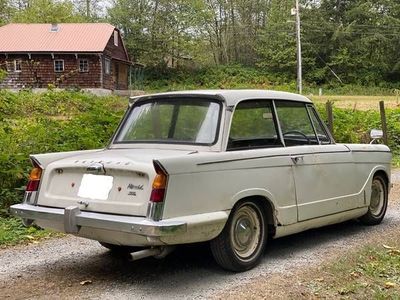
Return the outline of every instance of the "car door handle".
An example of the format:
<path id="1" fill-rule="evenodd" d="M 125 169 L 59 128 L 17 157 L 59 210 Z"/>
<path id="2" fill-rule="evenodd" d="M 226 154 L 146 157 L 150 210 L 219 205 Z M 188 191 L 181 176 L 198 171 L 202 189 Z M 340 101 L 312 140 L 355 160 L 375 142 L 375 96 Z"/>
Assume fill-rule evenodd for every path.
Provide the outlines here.
<path id="1" fill-rule="evenodd" d="M 303 155 L 300 155 L 296 156 L 291 156 L 291 158 L 294 164 L 296 164 L 300 162 L 301 160 L 302 162 L 304 157 Z"/>

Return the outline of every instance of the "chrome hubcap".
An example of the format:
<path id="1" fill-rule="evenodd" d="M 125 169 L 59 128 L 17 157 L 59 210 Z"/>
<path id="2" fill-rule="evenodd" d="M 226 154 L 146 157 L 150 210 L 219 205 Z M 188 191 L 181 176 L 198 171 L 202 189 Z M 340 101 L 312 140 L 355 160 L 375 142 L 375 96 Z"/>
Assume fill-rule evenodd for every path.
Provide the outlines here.
<path id="1" fill-rule="evenodd" d="M 237 224 L 236 225 L 236 236 L 238 244 L 244 247 L 248 246 L 251 241 L 252 234 L 252 230 L 251 225 L 249 220 L 244 218 L 240 220 L 239 220 Z"/>
<path id="2" fill-rule="evenodd" d="M 384 188 L 383 184 L 380 180 L 376 179 L 374 179 L 372 183 L 371 192 L 370 207 L 370 211 L 374 216 L 378 216 L 382 211 L 382 209 L 384 205 L 385 197 L 384 192 Z"/>
<path id="3" fill-rule="evenodd" d="M 241 207 L 236 211 L 232 221 L 231 235 L 231 239 L 235 253 L 241 258 L 244 259 L 248 258 L 253 255 L 257 248 L 260 242 L 262 232 L 261 229 L 260 212 L 258 207 L 247 205 Z"/>

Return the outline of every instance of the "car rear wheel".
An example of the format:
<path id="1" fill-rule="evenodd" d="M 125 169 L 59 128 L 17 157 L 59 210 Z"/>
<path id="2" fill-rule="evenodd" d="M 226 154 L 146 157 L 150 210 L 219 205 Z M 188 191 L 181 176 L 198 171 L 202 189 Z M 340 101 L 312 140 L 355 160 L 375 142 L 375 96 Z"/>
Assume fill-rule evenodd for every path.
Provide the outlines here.
<path id="1" fill-rule="evenodd" d="M 376 225 L 380 223 L 383 219 L 386 212 L 387 207 L 388 203 L 388 185 L 386 180 L 380 175 L 375 175 L 373 178 L 371 188 L 371 193 L 370 204 L 368 210 L 366 214 L 359 219 L 363 224 L 370 225 Z"/>
<path id="2" fill-rule="evenodd" d="M 228 270 L 239 272 L 248 270 L 257 265 L 262 257 L 265 248 L 267 237 L 267 225 L 265 222 L 264 210 L 257 204 L 251 201 L 244 201 L 234 208 L 223 230 L 220 235 L 210 242 L 212 254 L 219 265 Z"/>

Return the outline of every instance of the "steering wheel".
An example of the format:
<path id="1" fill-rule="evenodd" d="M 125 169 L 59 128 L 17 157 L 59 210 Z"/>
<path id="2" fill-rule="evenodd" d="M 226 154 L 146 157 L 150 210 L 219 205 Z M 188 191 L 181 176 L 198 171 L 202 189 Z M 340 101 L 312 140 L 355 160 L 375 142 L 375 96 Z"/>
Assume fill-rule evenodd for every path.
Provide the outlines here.
<path id="1" fill-rule="evenodd" d="M 305 134 L 300 131 L 294 130 L 290 130 L 292 131 L 288 131 L 284 133 L 283 132 L 283 136 L 287 135 L 288 134 L 296 134 L 300 135 L 306 139 L 308 144 L 311 144 L 311 141 L 309 137 Z"/>

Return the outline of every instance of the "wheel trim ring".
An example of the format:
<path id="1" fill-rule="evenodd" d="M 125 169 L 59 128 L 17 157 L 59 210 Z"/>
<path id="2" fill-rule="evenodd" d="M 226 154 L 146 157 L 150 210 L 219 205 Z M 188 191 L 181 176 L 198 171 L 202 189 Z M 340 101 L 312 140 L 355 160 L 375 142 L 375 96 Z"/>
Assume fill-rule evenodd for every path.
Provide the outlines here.
<path id="1" fill-rule="evenodd" d="M 262 228 L 263 224 L 262 216 L 260 211 L 258 207 L 252 204 L 248 204 L 241 207 L 236 211 L 232 221 L 232 226 L 230 231 L 232 247 L 234 252 L 236 256 L 242 260 L 249 260 L 255 255 L 261 247 L 260 242 L 262 241 L 262 237 L 264 233 Z M 246 222 L 250 228 L 241 228 Z M 240 231 L 240 227 L 242 230 L 244 231 Z"/>
<path id="2" fill-rule="evenodd" d="M 384 205 L 385 197 L 384 188 L 383 184 L 380 180 L 376 179 L 374 179 L 372 183 L 371 189 L 370 210 L 371 214 L 376 217 L 377 217 L 382 213 Z"/>

